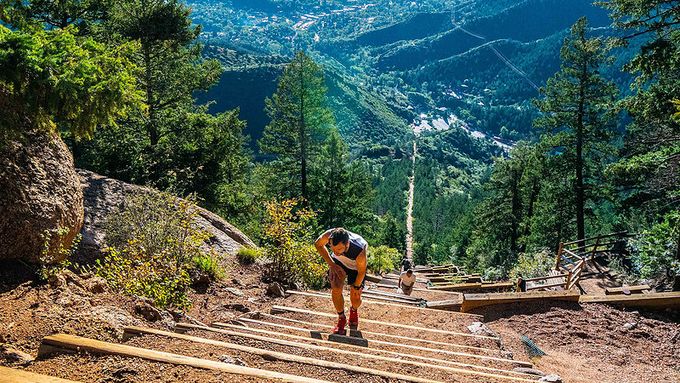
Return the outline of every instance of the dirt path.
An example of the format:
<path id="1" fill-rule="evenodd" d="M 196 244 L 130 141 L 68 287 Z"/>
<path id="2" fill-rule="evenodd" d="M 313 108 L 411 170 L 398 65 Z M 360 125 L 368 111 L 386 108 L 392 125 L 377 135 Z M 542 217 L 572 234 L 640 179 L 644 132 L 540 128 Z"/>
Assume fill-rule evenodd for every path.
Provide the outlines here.
<path id="1" fill-rule="evenodd" d="M 409 186 L 408 199 L 406 219 L 406 256 L 412 263 L 413 255 L 413 210 L 414 192 L 415 166 L 417 151 L 417 145 L 414 139 L 413 146 L 412 165 L 412 169 L 411 174 L 409 178 Z"/>

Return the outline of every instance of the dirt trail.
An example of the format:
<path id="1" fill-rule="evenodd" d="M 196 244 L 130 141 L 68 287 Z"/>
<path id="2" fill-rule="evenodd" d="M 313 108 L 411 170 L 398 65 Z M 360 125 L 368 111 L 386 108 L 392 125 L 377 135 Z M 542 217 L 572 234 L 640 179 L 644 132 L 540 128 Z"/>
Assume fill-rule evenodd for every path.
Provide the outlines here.
<path id="1" fill-rule="evenodd" d="M 413 255 L 413 212 L 414 190 L 415 172 L 416 168 L 415 167 L 417 151 L 417 145 L 414 139 L 413 146 L 412 165 L 412 169 L 411 174 L 409 178 L 409 184 L 408 199 L 406 219 L 406 256 L 412 263 Z"/>

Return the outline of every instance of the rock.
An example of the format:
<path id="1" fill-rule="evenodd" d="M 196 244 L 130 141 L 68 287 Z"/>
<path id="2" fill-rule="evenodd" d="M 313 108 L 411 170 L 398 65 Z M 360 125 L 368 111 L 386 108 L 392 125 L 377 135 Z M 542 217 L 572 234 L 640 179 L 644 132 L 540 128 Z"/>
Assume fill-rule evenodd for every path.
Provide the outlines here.
<path id="1" fill-rule="evenodd" d="M 545 373 L 539 370 L 531 368 L 520 367 L 516 367 L 512 370 L 516 372 L 522 373 L 540 376 L 545 376 Z"/>
<path id="2" fill-rule="evenodd" d="M 225 305 L 225 308 L 241 312 L 246 313 L 250 312 L 250 309 L 246 306 L 242 304 L 238 303 L 233 303 L 235 304 L 229 304 Z"/>
<path id="3" fill-rule="evenodd" d="M 97 294 L 105 293 L 108 289 L 108 283 L 104 278 L 96 276 L 89 279 L 85 282 L 86 289 L 92 293 Z"/>
<path id="4" fill-rule="evenodd" d="M 82 184 L 84 199 L 84 221 L 80 251 L 82 256 L 87 259 L 92 259 L 101 255 L 101 250 L 106 246 L 104 226 L 109 215 L 117 210 L 125 200 L 127 196 L 138 194 L 157 192 L 152 189 L 105 177 L 89 171 L 77 169 Z M 210 234 L 210 238 L 206 241 L 206 246 L 210 247 L 219 253 L 235 256 L 239 249 L 244 246 L 256 247 L 252 241 L 235 227 L 214 214 L 200 207 L 196 207 L 198 215 L 193 222 L 197 227 L 206 231 Z"/>
<path id="5" fill-rule="evenodd" d="M 70 248 L 83 224 L 83 196 L 78 175 L 75 170 L 71 153 L 57 133 L 27 131 L 21 139 L 6 141 L 0 149 L 0 259 L 19 259 L 32 263 L 56 263 L 66 258 L 68 251 L 60 251 Z"/>
<path id="6" fill-rule="evenodd" d="M 240 290 L 236 288 L 226 288 L 225 290 L 234 295 L 239 297 L 244 296 L 244 293 Z"/>
<path id="7" fill-rule="evenodd" d="M 234 358 L 230 356 L 226 355 L 222 355 L 217 358 L 221 361 L 221 362 L 231 364 L 248 367 L 247 363 L 246 363 L 242 360 L 238 358 Z"/>
<path id="8" fill-rule="evenodd" d="M 470 332 L 476 335 L 490 336 L 497 337 L 496 333 L 489 329 L 486 325 L 481 322 L 474 322 L 467 327 Z"/>
<path id="9" fill-rule="evenodd" d="M 31 363 L 35 358 L 31 355 L 16 349 L 8 345 L 0 345 L 0 358 L 11 364 L 15 364 L 26 365 Z"/>
<path id="10" fill-rule="evenodd" d="M 635 322 L 629 322 L 631 323 L 627 323 L 622 326 L 625 331 L 629 331 L 636 328 L 637 327 L 637 323 Z"/>
<path id="11" fill-rule="evenodd" d="M 555 374 L 549 374 L 551 375 L 546 375 L 542 377 L 537 381 L 541 382 L 558 383 L 562 383 L 562 380 L 560 376 Z"/>
<path id="12" fill-rule="evenodd" d="M 138 301 L 135 305 L 135 312 L 142 317 L 147 320 L 153 322 L 163 319 L 163 317 L 158 309 L 157 309 L 147 302 L 143 301 Z"/>
<path id="13" fill-rule="evenodd" d="M 273 297 L 277 298 L 281 298 L 285 297 L 285 292 L 282 286 L 277 282 L 270 283 L 267 289 L 267 295 Z"/>

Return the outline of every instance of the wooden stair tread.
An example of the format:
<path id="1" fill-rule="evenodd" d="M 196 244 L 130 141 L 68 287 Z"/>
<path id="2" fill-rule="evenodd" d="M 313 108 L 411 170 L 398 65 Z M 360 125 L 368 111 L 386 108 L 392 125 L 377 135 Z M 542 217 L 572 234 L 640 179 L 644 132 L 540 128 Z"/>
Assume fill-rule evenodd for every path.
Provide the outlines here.
<path id="1" fill-rule="evenodd" d="M 106 354 L 140 358 L 152 361 L 186 366 L 235 374 L 295 383 L 330 383 L 323 380 L 302 377 L 266 370 L 235 365 L 204 359 L 131 346 L 107 342 L 66 334 L 58 334 L 45 337 L 40 347 L 39 357 L 60 350 L 80 352 L 85 351 L 98 354 Z"/>
<path id="2" fill-rule="evenodd" d="M 23 370 L 0 366 L 0 383 L 78 383 L 77 381 L 69 380 L 51 376 L 31 372 Z"/>

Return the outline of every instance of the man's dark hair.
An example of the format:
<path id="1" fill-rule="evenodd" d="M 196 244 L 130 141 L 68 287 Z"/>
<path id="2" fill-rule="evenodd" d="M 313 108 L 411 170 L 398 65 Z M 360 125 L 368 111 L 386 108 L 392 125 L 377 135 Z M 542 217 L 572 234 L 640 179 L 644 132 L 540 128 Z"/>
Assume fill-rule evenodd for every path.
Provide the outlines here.
<path id="1" fill-rule="evenodd" d="M 349 240 L 349 233 L 343 228 L 336 228 L 331 231 L 329 238 L 333 246 L 334 246 L 340 243 L 347 243 Z"/>
<path id="2" fill-rule="evenodd" d="M 413 270 L 409 268 L 409 269 L 406 270 L 407 274 L 413 274 Z"/>

